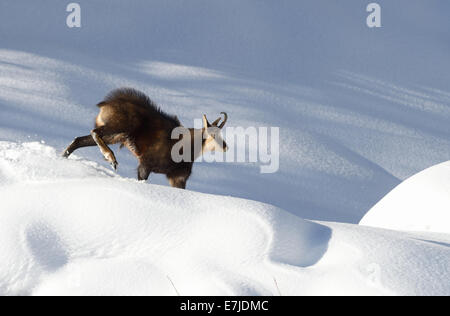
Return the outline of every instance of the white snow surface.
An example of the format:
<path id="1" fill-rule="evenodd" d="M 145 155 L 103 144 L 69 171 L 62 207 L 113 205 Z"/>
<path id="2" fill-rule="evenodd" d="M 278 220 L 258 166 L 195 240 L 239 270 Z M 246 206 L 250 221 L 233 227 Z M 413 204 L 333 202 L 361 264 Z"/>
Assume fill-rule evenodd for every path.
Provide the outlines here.
<path id="1" fill-rule="evenodd" d="M 370 30 L 366 25 L 366 2 L 358 0 L 341 1 L 197 0 L 79 1 L 82 11 L 82 28 L 66 27 L 66 2 L 57 0 L 4 0 L 0 1 L 0 249 L 0 295 L 95 294 L 161 294 L 166 295 L 225 294 L 310 295 L 315 294 L 450 295 L 449 274 L 448 163 L 424 170 L 450 159 L 450 65 L 448 39 L 450 1 L 380 0 L 383 28 Z M 229 115 L 228 127 L 280 127 L 280 171 L 261 175 L 259 163 L 196 163 L 186 191 L 171 189 L 164 176 L 152 174 L 148 183 L 135 182 L 137 161 L 126 151 L 113 147 L 119 162 L 118 174 L 111 172 L 97 148 L 80 149 L 67 161 L 58 156 L 74 137 L 89 134 L 98 110 L 95 105 L 111 90 L 125 85 L 145 92 L 168 113 L 176 114 L 185 126 L 190 126 L 205 113 L 212 120 L 225 110 Z"/>
<path id="2" fill-rule="evenodd" d="M 44 144 L 0 142 L 0 195 L 2 199 L 0 230 L 0 295 L 178 295 L 251 295 L 397 295 L 450 294 L 448 257 L 449 235 L 427 234 L 408 234 L 347 224 L 310 222 L 276 207 L 253 201 L 186 191 L 125 179 L 94 163 L 77 157 L 68 161 L 59 157 L 54 149 Z"/>
<path id="3" fill-rule="evenodd" d="M 412 231 L 425 231 L 438 232 L 450 234 L 450 162 L 446 162 L 427 169 L 406 180 L 397 187 L 372 208 L 363 218 L 359 224 L 363 225 L 386 228 L 390 229 Z"/>

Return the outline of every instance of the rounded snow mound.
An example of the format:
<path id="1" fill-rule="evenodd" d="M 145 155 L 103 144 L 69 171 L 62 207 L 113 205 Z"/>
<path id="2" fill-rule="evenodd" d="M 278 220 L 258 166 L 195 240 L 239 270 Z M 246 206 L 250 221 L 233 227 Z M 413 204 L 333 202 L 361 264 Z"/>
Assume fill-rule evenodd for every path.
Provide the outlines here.
<path id="1" fill-rule="evenodd" d="M 363 225 L 391 229 L 409 231 L 423 231 L 443 233 L 450 233 L 450 161 L 429 168 L 417 174 L 406 180 L 394 189 L 372 208 L 359 223 Z"/>

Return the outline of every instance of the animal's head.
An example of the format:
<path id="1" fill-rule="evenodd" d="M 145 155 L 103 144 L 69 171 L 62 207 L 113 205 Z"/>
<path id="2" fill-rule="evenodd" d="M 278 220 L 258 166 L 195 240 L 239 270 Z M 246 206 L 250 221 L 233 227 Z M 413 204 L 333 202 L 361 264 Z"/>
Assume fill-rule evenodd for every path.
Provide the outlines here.
<path id="1" fill-rule="evenodd" d="M 221 124 L 220 122 L 222 118 L 220 117 L 213 122 L 214 123 L 209 123 L 205 115 L 203 115 L 203 145 L 202 150 L 203 152 L 212 151 L 220 151 L 224 152 L 228 150 L 228 146 L 223 139 L 221 134 L 221 130 L 225 125 L 229 116 L 224 112 L 220 112 L 225 116 Z"/>

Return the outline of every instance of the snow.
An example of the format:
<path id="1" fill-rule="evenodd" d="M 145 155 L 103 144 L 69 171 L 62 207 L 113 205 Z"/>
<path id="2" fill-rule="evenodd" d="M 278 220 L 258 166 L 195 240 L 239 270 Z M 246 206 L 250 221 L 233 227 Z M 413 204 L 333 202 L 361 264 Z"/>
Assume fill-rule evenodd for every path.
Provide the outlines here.
<path id="1" fill-rule="evenodd" d="M 397 295 L 450 294 L 448 281 L 450 258 L 445 163 L 414 176 L 423 170 L 448 160 L 450 156 L 450 79 L 447 38 L 449 2 L 444 0 L 426 4 L 419 0 L 377 1 L 382 9 L 382 29 L 369 29 L 366 25 L 366 3 L 357 0 L 338 4 L 330 1 L 192 1 L 138 0 L 126 3 L 119 0 L 80 1 L 82 24 L 81 29 L 66 27 L 66 3 L 55 0 L 36 1 L 0 1 L 0 200 L 0 237 L 0 294 L 176 294 L 173 284 L 181 294 L 366 294 Z M 175 114 L 186 127 L 205 114 L 212 120 L 225 110 L 229 115 L 228 127 L 280 127 L 280 171 L 270 174 L 260 174 L 261 163 L 196 163 L 186 191 L 172 190 L 163 175 L 151 175 L 149 183 L 136 183 L 136 160 L 125 150 L 114 148 L 119 164 L 118 175 L 111 171 L 96 147 L 78 150 L 68 161 L 58 156 L 75 137 L 90 133 L 99 102 L 111 90 L 124 85 L 144 91 L 168 113 Z"/>
<path id="2" fill-rule="evenodd" d="M 169 3 L 163 0 L 147 1 L 139 0 L 127 5 L 117 0 L 80 3 L 82 11 L 82 27 L 70 29 L 65 25 L 67 4 L 53 0 L 47 0 L 45 4 L 5 1 L 0 4 L 0 26 L 2 42 L 0 53 L 0 138 L 4 140 L 42 141 L 61 151 L 74 137 L 89 134 L 97 110 L 95 106 L 112 88 L 130 86 L 144 91 L 166 111 L 177 115 L 185 126 L 190 126 L 204 114 L 213 119 L 226 110 L 230 117 L 228 126 L 280 126 L 280 171 L 264 176 L 262 181 L 258 164 L 198 164 L 188 185 L 189 189 L 206 193 L 227 195 L 265 202 L 284 209 L 303 218 L 358 223 L 368 210 L 403 180 L 428 167 L 447 160 L 450 156 L 448 72 L 442 71 L 450 66 L 445 41 L 450 22 L 445 14 L 448 3 L 424 6 L 420 1 L 380 1 L 386 26 L 378 30 L 366 27 L 366 4 L 358 0 L 342 4 L 313 1 L 288 1 L 282 5 L 268 1 L 229 1 L 225 3 L 196 0 Z M 135 178 L 136 160 L 124 152 L 119 157 L 119 175 Z M 103 163 L 96 149 L 83 149 L 78 155 Z M 167 184 L 165 177 L 152 176 L 152 183 Z M 267 186 L 278 189 L 267 192 Z"/>
<path id="3" fill-rule="evenodd" d="M 363 218 L 359 224 L 363 225 L 386 228 L 390 229 L 412 231 L 424 231 L 445 233 L 450 234 L 450 212 L 449 208 L 450 204 L 450 162 L 446 162 L 427 169 L 417 174 L 406 180 L 392 191 L 371 209 Z"/>
<path id="4" fill-rule="evenodd" d="M 413 235 L 346 224 L 307 221 L 278 208 L 259 202 L 181 190 L 125 179 L 94 163 L 77 157 L 68 161 L 58 156 L 54 149 L 44 144 L 0 142 L 0 194 L 2 198 L 2 220 L 0 224 L 0 259 L 0 295 L 176 295 L 177 291 L 183 295 L 284 295 L 344 294 L 355 295 L 393 295 L 450 294 L 448 258 L 449 235 L 428 234 Z"/>

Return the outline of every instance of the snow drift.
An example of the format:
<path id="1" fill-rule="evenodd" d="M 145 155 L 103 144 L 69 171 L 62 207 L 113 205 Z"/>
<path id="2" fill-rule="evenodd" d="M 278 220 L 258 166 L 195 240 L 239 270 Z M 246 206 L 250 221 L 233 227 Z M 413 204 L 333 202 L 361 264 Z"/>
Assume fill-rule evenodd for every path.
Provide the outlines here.
<path id="1" fill-rule="evenodd" d="M 448 159 L 450 155 L 450 111 L 449 72 L 442 70 L 450 68 L 447 41 L 450 24 L 448 17 L 450 2 L 441 0 L 428 4 L 420 0 L 381 0 L 383 28 L 370 30 L 366 24 L 366 3 L 362 1 L 282 1 L 239 0 L 219 1 L 197 0 L 186 1 L 136 0 L 131 3 L 120 0 L 80 1 L 82 24 L 80 29 L 69 29 L 66 24 L 66 3 L 58 0 L 28 1 L 2 0 L 0 6 L 0 140 L 42 141 L 61 151 L 77 136 L 89 134 L 97 110 L 95 106 L 111 89 L 129 85 L 146 93 L 166 111 L 177 115 L 185 126 L 193 126 L 193 120 L 204 114 L 214 118 L 224 110 L 230 115 L 228 126 L 280 126 L 280 169 L 278 173 L 261 176 L 258 165 L 249 163 L 196 165 L 187 189 L 206 193 L 227 195 L 269 203 L 303 218 L 351 223 L 358 223 L 367 211 L 403 180 L 425 168 Z M 136 177 L 136 160 L 128 154 L 118 153 L 120 176 Z M 77 154 L 101 164 L 103 159 L 96 149 L 82 149 Z M 164 177 L 152 176 L 150 182 L 167 185 Z"/>
<path id="2" fill-rule="evenodd" d="M 143 183 L 117 176 L 97 164 L 75 157 L 68 160 L 60 158 L 54 149 L 44 144 L 0 142 L 0 259 L 0 295 L 177 295 L 251 295 L 368 294 L 450 294 L 448 259 L 448 243 L 450 239 L 447 235 L 413 235 L 351 225 L 313 222 L 303 220 L 278 208 L 266 204 L 240 199 L 203 194 Z"/>
<path id="3" fill-rule="evenodd" d="M 413 176 L 402 183 L 391 192 L 378 203 L 365 215 L 360 224 L 369 226 L 380 227 L 399 230 L 440 232 L 450 234 L 450 162 L 446 162 L 427 169 Z"/>
<path id="4" fill-rule="evenodd" d="M 366 3 L 359 1 L 221 1 L 111 0 L 81 1 L 82 29 L 70 29 L 65 25 L 67 3 L 56 0 L 29 1 L 1 0 L 0 7 L 0 142 L 0 257 L 0 294 L 162 294 L 166 295 L 215 294 L 440 294 L 449 295 L 449 234 L 422 232 L 403 232 L 331 222 L 358 223 L 367 211 L 403 180 L 450 157 L 450 93 L 448 89 L 450 61 L 448 57 L 449 1 L 381 0 L 383 28 L 370 30 L 366 25 Z M 225 110 L 230 114 L 229 126 L 280 126 L 280 171 L 262 176 L 254 163 L 197 164 L 187 187 L 193 192 L 168 189 L 166 177 L 151 175 L 150 184 L 136 182 L 136 160 L 125 151 L 115 151 L 120 164 L 118 176 L 107 169 L 97 148 L 84 148 L 68 161 L 57 156 L 76 136 L 89 134 L 97 110 L 95 106 L 110 90 L 127 85 L 145 92 L 166 111 L 177 115 L 186 127 L 203 114 L 212 117 Z M 445 196 L 446 179 L 435 175 L 404 186 L 407 200 L 422 184 L 443 181 L 436 193 L 414 197 L 428 212 L 404 213 L 408 201 L 399 202 L 396 191 L 384 210 L 377 206 L 362 222 L 385 227 L 395 219 L 395 224 L 421 221 L 427 225 L 396 228 L 448 231 L 438 223 L 448 202 Z M 430 195 L 442 202 L 428 213 Z"/>

